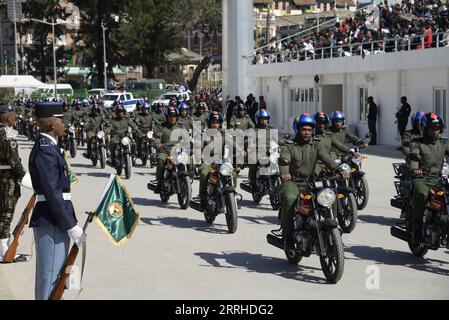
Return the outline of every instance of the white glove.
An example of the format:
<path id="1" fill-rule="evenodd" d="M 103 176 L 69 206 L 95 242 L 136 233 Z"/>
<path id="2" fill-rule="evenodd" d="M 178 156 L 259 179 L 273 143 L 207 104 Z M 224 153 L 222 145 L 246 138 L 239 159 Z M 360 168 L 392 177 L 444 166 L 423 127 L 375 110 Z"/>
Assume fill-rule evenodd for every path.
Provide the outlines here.
<path id="1" fill-rule="evenodd" d="M 33 187 L 31 177 L 28 171 L 22 179 L 20 183 L 23 187 L 33 190 Z"/>
<path id="2" fill-rule="evenodd" d="M 77 225 L 71 229 L 67 231 L 70 237 L 75 243 L 79 248 L 83 245 L 86 240 L 86 234 L 84 233 L 82 228 Z"/>

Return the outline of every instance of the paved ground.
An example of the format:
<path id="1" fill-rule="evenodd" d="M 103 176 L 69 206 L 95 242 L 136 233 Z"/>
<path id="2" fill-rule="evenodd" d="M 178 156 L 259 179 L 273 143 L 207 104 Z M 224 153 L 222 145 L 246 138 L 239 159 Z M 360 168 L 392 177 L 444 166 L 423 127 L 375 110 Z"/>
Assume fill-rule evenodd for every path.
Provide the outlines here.
<path id="1" fill-rule="evenodd" d="M 389 199 L 394 192 L 392 163 L 398 161 L 400 154 L 394 148 L 377 146 L 370 149 L 364 164 L 371 190 L 371 197 L 367 209 L 360 213 L 358 224 L 353 234 L 344 235 L 345 251 L 345 270 L 342 280 L 336 285 L 326 283 L 317 255 L 304 259 L 298 267 L 287 263 L 282 251 L 267 244 L 265 238 L 267 233 L 276 227 L 276 212 L 271 211 L 266 198 L 260 206 L 253 206 L 249 194 L 242 192 L 244 198 L 243 207 L 239 214 L 237 234 L 227 234 L 224 216 L 219 216 L 213 226 L 208 225 L 201 214 L 191 209 L 186 211 L 180 210 L 174 196 L 168 204 L 164 204 L 146 188 L 147 181 L 154 179 L 154 170 L 147 168 L 134 168 L 131 181 L 124 180 L 141 214 L 141 222 L 131 240 L 121 248 L 114 248 L 96 224 L 90 225 L 88 232 L 87 266 L 84 279 L 84 289 L 78 299 L 445 299 L 449 298 L 449 250 L 430 251 L 425 259 L 418 259 L 410 254 L 406 243 L 389 236 L 389 227 L 396 223 L 399 211 L 389 207 Z M 72 165 L 80 180 L 73 190 L 74 203 L 80 223 L 85 221 L 84 211 L 95 209 L 111 168 L 103 170 L 91 167 L 86 159 L 79 156 L 72 160 Z M 11 265 L 0 265 L 0 299 L 33 299 L 35 262 L 34 256 L 30 262 Z M 366 280 L 373 265 L 379 272 L 379 289 L 367 289 Z M 27 228 L 20 244 L 20 252 L 31 255 L 32 232 Z M 22 211 L 32 192 L 25 190 L 18 206 L 18 212 Z M 29 142 L 21 141 L 22 157 L 26 162 L 31 146 Z M 77 293 L 69 290 L 64 298 L 73 299 Z M 197 195 L 198 185 L 195 181 L 193 195 Z"/>

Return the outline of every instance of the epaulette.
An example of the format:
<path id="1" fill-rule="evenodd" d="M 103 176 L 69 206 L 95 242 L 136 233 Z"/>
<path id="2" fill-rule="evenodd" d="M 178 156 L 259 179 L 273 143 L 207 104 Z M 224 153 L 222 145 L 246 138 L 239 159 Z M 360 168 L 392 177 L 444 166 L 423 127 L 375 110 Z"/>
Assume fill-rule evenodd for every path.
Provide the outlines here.
<path id="1" fill-rule="evenodd" d="M 41 138 L 39 142 L 40 143 L 40 147 L 49 147 L 50 145 L 50 144 L 47 139 L 43 138 Z"/>

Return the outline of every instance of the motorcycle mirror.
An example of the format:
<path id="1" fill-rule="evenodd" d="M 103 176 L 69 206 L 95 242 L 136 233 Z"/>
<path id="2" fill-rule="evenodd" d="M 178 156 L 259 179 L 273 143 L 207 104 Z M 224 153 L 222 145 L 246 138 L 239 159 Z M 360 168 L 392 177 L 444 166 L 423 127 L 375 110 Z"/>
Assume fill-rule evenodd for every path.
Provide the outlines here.
<path id="1" fill-rule="evenodd" d="M 281 166 L 286 166 L 290 164 L 290 161 L 285 158 L 281 157 L 279 157 L 278 160 L 278 165 Z"/>

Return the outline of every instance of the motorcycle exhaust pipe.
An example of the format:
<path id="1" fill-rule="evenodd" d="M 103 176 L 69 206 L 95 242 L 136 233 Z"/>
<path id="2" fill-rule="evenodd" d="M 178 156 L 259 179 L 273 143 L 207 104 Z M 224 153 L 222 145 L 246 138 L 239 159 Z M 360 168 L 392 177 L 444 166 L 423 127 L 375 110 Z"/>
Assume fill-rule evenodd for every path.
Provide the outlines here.
<path id="1" fill-rule="evenodd" d="M 407 242 L 411 242 L 411 235 L 406 231 L 397 227 L 393 226 L 392 228 L 391 226 L 390 232 L 392 236 Z"/>
<path id="2" fill-rule="evenodd" d="M 275 236 L 271 234 L 267 234 L 267 242 L 272 245 L 280 249 L 284 250 L 284 243 L 283 239 Z"/>
<path id="3" fill-rule="evenodd" d="M 253 193 L 252 192 L 251 188 L 248 182 L 241 182 L 240 184 L 240 188 L 245 191 L 249 193 Z"/>
<path id="4" fill-rule="evenodd" d="M 192 200 L 190 200 L 190 207 L 195 210 L 201 212 L 202 212 L 200 203 L 198 202 L 196 202 Z"/>

